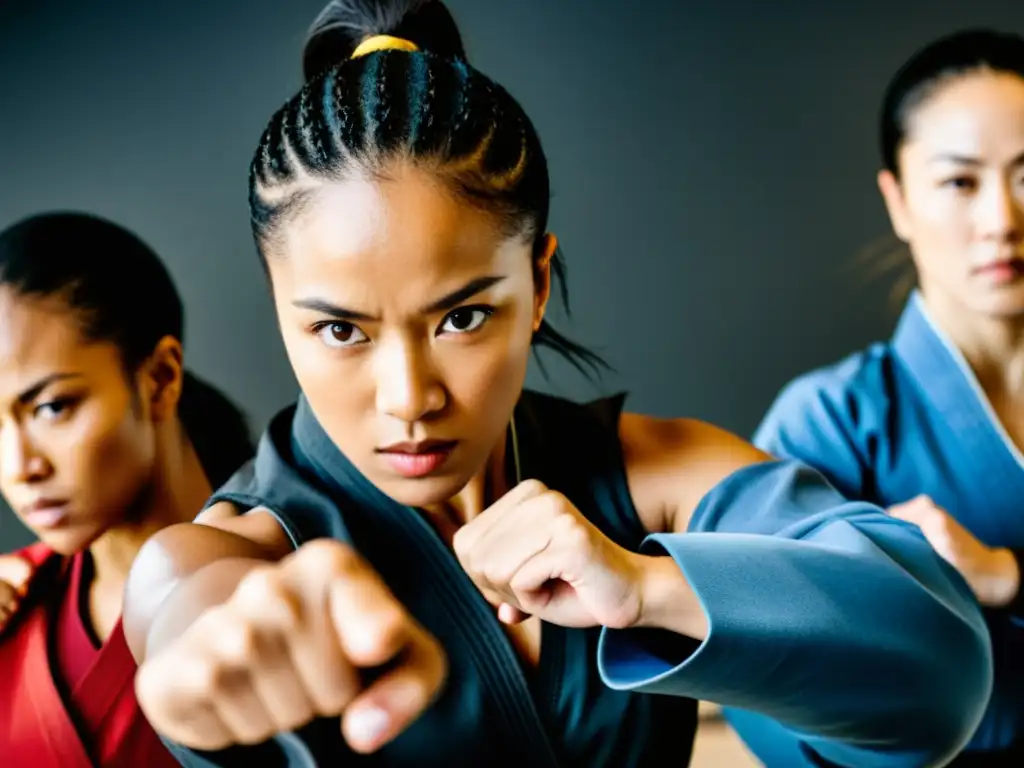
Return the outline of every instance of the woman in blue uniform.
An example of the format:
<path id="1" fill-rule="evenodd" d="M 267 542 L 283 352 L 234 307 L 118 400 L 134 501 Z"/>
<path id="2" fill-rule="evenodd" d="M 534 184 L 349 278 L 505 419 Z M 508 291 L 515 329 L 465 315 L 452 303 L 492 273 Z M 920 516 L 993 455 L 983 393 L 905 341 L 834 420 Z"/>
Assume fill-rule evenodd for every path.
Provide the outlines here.
<path id="1" fill-rule="evenodd" d="M 126 595 L 129 643 L 142 664 L 136 685 L 141 706 L 186 765 L 230 765 L 258 759 L 272 765 L 381 764 L 391 766 L 681 766 L 689 763 L 698 698 L 741 706 L 777 720 L 816 764 L 865 767 L 941 765 L 973 732 L 990 691 L 989 642 L 982 617 L 966 585 L 913 527 L 864 502 L 847 502 L 816 472 L 771 457 L 709 424 L 621 412 L 622 397 L 582 405 L 522 390 L 531 346 L 548 345 L 584 367 L 595 359 L 549 326 L 544 311 L 559 268 L 556 238 L 548 232 L 549 183 L 546 159 L 531 122 L 507 91 L 467 64 L 458 31 L 440 2 L 345 2 L 332 2 L 319 19 L 305 53 L 306 85 L 271 120 L 252 163 L 250 198 L 255 237 L 270 278 L 280 327 L 303 397 L 268 426 L 255 463 L 218 493 L 200 520 L 157 534 L 137 559 Z"/>
<path id="2" fill-rule="evenodd" d="M 967 31 L 939 40 L 914 55 L 897 74 L 885 95 L 881 126 L 883 167 L 877 179 L 897 236 L 909 246 L 919 288 L 910 297 L 892 340 L 861 351 L 834 365 L 801 376 L 782 391 L 756 434 L 755 443 L 768 453 L 805 462 L 821 471 L 845 496 L 887 507 L 891 516 L 916 523 L 937 551 L 959 570 L 983 606 L 991 634 L 995 661 L 995 688 L 985 718 L 957 765 L 1019 765 L 1024 763 L 1024 600 L 1020 590 L 1020 552 L 1024 550 L 1024 520 L 1020 506 L 1024 491 L 1024 287 L 1024 37 L 987 31 Z M 753 750 L 771 763 L 797 747 L 790 736 L 762 718 L 743 712 L 730 712 L 729 717 Z"/>

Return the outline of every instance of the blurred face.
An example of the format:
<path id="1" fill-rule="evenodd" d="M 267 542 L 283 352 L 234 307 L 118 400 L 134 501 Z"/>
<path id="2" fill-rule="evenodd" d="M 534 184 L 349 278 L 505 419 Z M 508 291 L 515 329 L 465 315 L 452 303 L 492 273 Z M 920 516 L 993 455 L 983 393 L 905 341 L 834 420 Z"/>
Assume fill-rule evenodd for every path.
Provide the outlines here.
<path id="1" fill-rule="evenodd" d="M 940 293 L 967 310 L 991 316 L 1009 317 L 1024 314 L 1024 79 L 1014 75 L 983 71 L 955 78 L 942 86 L 910 115 L 906 140 L 899 157 L 902 178 L 899 182 L 886 171 L 880 175 L 879 182 L 897 234 L 909 244 L 925 296 Z"/>
<path id="2" fill-rule="evenodd" d="M 0 287 L 0 489 L 20 519 L 45 543 L 65 555 L 84 549 L 109 528 L 120 522 L 145 487 L 154 462 L 154 435 L 152 427 L 137 415 L 136 400 L 123 372 L 117 347 L 107 343 L 87 343 L 81 336 L 75 317 L 60 300 L 27 298 Z"/>
<path id="3" fill-rule="evenodd" d="M 399 165 L 383 181 L 353 180 L 325 185 L 301 214 L 284 223 L 269 260 L 276 306 L 287 352 L 299 383 L 322 426 L 345 455 L 371 482 L 400 503 L 423 507 L 450 499 L 484 468 L 493 449 L 502 440 L 524 383 L 532 335 L 543 317 L 553 239 L 539 265 L 532 259 L 532 243 L 505 235 L 494 217 L 460 200 L 424 171 Z"/>

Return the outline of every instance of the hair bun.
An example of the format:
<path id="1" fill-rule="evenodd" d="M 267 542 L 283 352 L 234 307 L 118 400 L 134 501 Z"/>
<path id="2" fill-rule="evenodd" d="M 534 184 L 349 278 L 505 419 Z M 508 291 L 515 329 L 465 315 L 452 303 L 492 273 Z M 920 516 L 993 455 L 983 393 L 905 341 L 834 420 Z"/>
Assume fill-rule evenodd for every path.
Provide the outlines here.
<path id="1" fill-rule="evenodd" d="M 466 60 L 466 56 L 459 30 L 447 7 L 439 0 L 331 0 L 311 25 L 303 51 L 303 74 L 307 82 L 323 72 L 348 60 L 361 42 L 374 35 L 388 35 L 410 41 L 420 49 L 446 58 Z"/>

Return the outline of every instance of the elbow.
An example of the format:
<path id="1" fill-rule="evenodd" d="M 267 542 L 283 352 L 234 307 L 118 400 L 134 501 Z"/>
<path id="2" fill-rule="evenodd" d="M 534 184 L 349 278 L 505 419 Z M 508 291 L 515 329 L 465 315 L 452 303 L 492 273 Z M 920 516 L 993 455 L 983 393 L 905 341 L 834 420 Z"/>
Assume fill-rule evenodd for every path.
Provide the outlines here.
<path id="1" fill-rule="evenodd" d="M 945 642 L 942 656 L 932 663 L 932 688 L 923 698 L 933 703 L 933 709 L 926 711 L 925 732 L 934 735 L 935 765 L 943 765 L 963 750 L 971 740 L 982 721 L 989 704 L 994 682 L 993 654 L 990 637 L 979 610 L 976 615 L 963 618 L 963 633 Z"/>
<path id="2" fill-rule="evenodd" d="M 910 645 L 918 645 L 917 663 L 924 666 L 918 671 L 926 685 L 921 695 L 926 726 L 935 739 L 936 765 L 946 764 L 941 759 L 959 754 L 974 736 L 988 709 L 994 686 L 994 656 L 988 622 L 973 593 L 958 572 L 942 563 L 949 579 L 944 588 L 941 582 L 931 582 L 934 622 L 923 621 L 915 626 L 916 634 Z"/>
<path id="3" fill-rule="evenodd" d="M 915 637 L 917 651 L 910 650 L 891 660 L 902 673 L 888 677 L 880 711 L 873 711 L 851 732 L 807 739 L 804 748 L 838 766 L 877 765 L 892 768 L 934 768 L 950 764 L 971 741 L 986 712 L 993 685 L 992 653 L 987 630 L 978 630 L 970 616 L 962 620 L 958 635 L 937 641 L 935 635 Z"/>
<path id="4" fill-rule="evenodd" d="M 897 665 L 906 672 L 890 682 L 904 691 L 901 708 L 905 713 L 899 728 L 890 732 L 903 746 L 895 751 L 905 755 L 913 754 L 913 765 L 938 766 L 945 765 L 964 750 L 975 734 L 988 708 L 994 681 L 993 657 L 990 636 L 981 611 L 974 604 L 964 602 L 958 610 L 951 610 L 948 604 L 939 607 L 946 614 L 941 624 L 924 623 L 907 627 L 903 654 Z"/>
<path id="5" fill-rule="evenodd" d="M 874 639 L 872 654 L 879 684 L 875 691 L 875 703 L 849 739 L 847 746 L 867 751 L 876 757 L 885 756 L 880 764 L 903 767 L 948 765 L 971 742 L 987 711 L 994 684 L 994 664 L 990 633 L 979 605 L 952 580 L 945 585 L 932 582 L 929 589 L 915 589 L 916 598 L 903 601 L 900 612 L 891 613 L 887 628 Z M 848 761 L 836 760 L 841 765 L 852 764 Z"/>

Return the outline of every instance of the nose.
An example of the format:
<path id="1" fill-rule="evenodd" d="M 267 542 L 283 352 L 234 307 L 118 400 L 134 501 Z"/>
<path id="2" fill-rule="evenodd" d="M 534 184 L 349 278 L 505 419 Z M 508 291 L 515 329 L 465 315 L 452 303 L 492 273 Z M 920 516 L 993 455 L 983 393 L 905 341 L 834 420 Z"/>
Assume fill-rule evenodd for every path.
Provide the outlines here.
<path id="1" fill-rule="evenodd" d="M 46 478 L 50 470 L 49 463 L 33 443 L 28 432 L 22 425 L 0 425 L 0 476 L 5 486 L 13 484 L 29 484 Z"/>
<path id="2" fill-rule="evenodd" d="M 376 407 L 379 412 L 410 424 L 421 420 L 443 409 L 446 402 L 445 391 L 433 367 L 430 352 L 412 340 L 394 339 L 378 345 L 375 358 L 376 378 Z"/>
<path id="3" fill-rule="evenodd" d="M 978 223 L 980 234 L 987 239 L 994 239 L 1004 242 L 1018 243 L 1024 236 L 1024 201 L 1007 182 L 991 183 L 977 202 Z"/>

